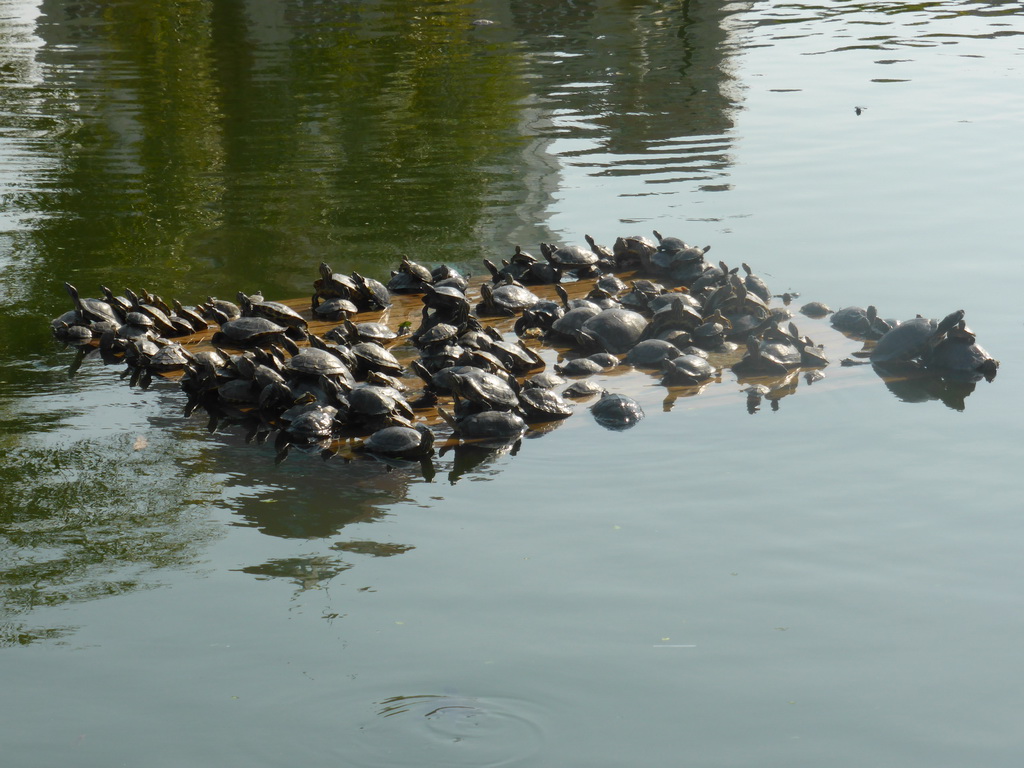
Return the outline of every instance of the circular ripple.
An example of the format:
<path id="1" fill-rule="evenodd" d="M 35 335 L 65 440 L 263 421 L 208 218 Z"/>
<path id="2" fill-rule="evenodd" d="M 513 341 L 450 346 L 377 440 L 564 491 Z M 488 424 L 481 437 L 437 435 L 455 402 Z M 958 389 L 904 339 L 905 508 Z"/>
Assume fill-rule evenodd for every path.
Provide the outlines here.
<path id="1" fill-rule="evenodd" d="M 514 699 L 437 694 L 396 696 L 377 703 L 376 717 L 361 726 L 350 757 L 359 765 L 383 768 L 408 766 L 441 765 L 452 767 L 492 768 L 521 765 L 535 756 L 543 744 L 543 732 L 528 704 Z"/>

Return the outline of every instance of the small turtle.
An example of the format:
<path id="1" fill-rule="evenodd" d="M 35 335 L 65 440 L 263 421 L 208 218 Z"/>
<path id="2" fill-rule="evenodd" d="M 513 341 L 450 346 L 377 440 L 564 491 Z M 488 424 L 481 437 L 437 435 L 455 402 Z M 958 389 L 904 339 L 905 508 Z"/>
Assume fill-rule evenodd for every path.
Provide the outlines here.
<path id="1" fill-rule="evenodd" d="M 590 409 L 596 421 L 602 426 L 611 430 L 620 431 L 628 429 L 636 425 L 645 415 L 641 406 L 633 399 L 625 395 L 606 392 Z"/>
<path id="2" fill-rule="evenodd" d="M 386 286 L 372 278 L 361 275 L 357 272 L 352 272 L 351 277 L 357 288 L 356 294 L 350 298 L 363 310 L 373 311 L 386 309 L 392 305 L 390 294 Z"/>
<path id="3" fill-rule="evenodd" d="M 352 389 L 356 384 L 354 376 L 346 363 L 335 354 L 328 350 L 312 347 L 305 347 L 287 361 L 284 366 L 287 373 L 296 376 L 314 378 L 324 377 L 335 380 L 345 389 Z"/>
<path id="4" fill-rule="evenodd" d="M 620 271 L 631 269 L 639 269 L 649 272 L 651 271 L 651 256 L 659 249 L 656 244 L 644 236 L 638 235 L 634 236 L 617 238 L 612 249 L 615 259 L 616 269 Z"/>
<path id="5" fill-rule="evenodd" d="M 430 429 L 420 423 L 414 427 L 400 426 L 390 426 L 376 431 L 361 445 L 361 450 L 376 456 L 391 459 L 400 459 L 409 460 L 425 458 L 433 453 L 434 436 Z"/>
<path id="6" fill-rule="evenodd" d="M 554 366 L 554 370 L 563 376 L 572 377 L 587 377 L 604 371 L 604 366 L 588 357 L 582 357 L 569 360 L 562 364 Z"/>
<path id="7" fill-rule="evenodd" d="M 433 280 L 433 284 L 439 287 L 443 286 L 448 287 L 455 287 L 464 293 L 468 287 L 468 280 L 456 269 L 448 265 L 442 264 L 433 269 L 431 273 Z"/>
<path id="8" fill-rule="evenodd" d="M 324 300 L 315 293 L 312 297 L 311 313 L 316 319 L 331 322 L 339 322 L 347 320 L 358 312 L 358 308 L 351 300 L 338 297 Z"/>
<path id="9" fill-rule="evenodd" d="M 571 308 L 553 322 L 550 329 L 552 336 L 569 341 L 575 342 L 581 329 L 585 323 L 603 311 L 594 305 Z"/>
<path id="10" fill-rule="evenodd" d="M 65 281 L 64 286 L 71 299 L 78 317 L 78 325 L 89 326 L 95 323 L 107 322 L 116 326 L 121 323 L 121 319 L 112 306 L 105 301 L 98 299 L 81 297 L 76 287 Z"/>
<path id="11" fill-rule="evenodd" d="M 606 391 L 603 387 L 589 380 L 580 380 L 571 384 L 562 391 L 562 396 L 574 399 L 585 399 L 596 395 L 605 393 Z"/>
<path id="12" fill-rule="evenodd" d="M 800 312 L 807 317 L 814 319 L 820 319 L 825 317 L 834 312 L 827 305 L 821 302 L 814 301 L 805 304 L 800 308 Z"/>
<path id="13" fill-rule="evenodd" d="M 237 319 L 228 321 L 222 324 L 219 331 L 215 332 L 211 338 L 211 343 L 240 347 L 264 346 L 271 344 L 280 344 L 290 351 L 294 349 L 296 354 L 298 349 L 294 343 L 286 334 L 286 328 L 262 317 L 242 317 Z"/>
<path id="14" fill-rule="evenodd" d="M 518 397 L 515 389 L 504 379 L 498 375 L 474 368 L 452 373 L 449 385 L 456 402 L 456 411 L 459 416 L 472 411 L 489 410 L 514 410 L 518 405 Z"/>
<path id="15" fill-rule="evenodd" d="M 468 414 L 457 419 L 439 406 L 436 411 L 452 429 L 454 435 L 464 439 L 475 440 L 499 441 L 503 443 L 509 443 L 519 439 L 527 429 L 527 424 L 521 416 L 510 411 L 487 410 Z"/>
<path id="16" fill-rule="evenodd" d="M 261 296 L 249 295 L 239 291 L 237 296 L 243 317 L 263 317 L 279 325 L 304 330 L 308 327 L 307 321 L 295 310 L 283 303 L 263 300 Z"/>
<path id="17" fill-rule="evenodd" d="M 599 272 L 598 265 L 600 261 L 600 256 L 592 250 L 576 245 L 557 247 L 544 243 L 540 244 L 542 254 L 551 265 L 562 272 L 571 272 L 580 277 L 592 276 Z"/>
<path id="18" fill-rule="evenodd" d="M 368 384 L 363 384 L 353 389 L 348 395 L 349 413 L 349 423 L 354 426 L 367 428 L 371 432 L 387 426 L 410 426 L 414 415 L 412 408 L 399 391 L 389 388 Z"/>
<path id="19" fill-rule="evenodd" d="M 481 301 L 476 308 L 479 315 L 490 315 L 513 316 L 531 307 L 541 299 L 521 284 L 507 282 L 493 287 L 485 283 L 481 287 Z"/>
<path id="20" fill-rule="evenodd" d="M 519 395 L 520 408 L 527 423 L 553 421 L 566 418 L 572 414 L 573 406 L 552 389 L 540 387 L 530 387 L 522 390 Z"/>
<path id="21" fill-rule="evenodd" d="M 626 363 L 637 368 L 648 368 L 661 369 L 664 361 L 674 359 L 681 354 L 679 348 L 668 341 L 655 338 L 641 341 L 628 352 L 625 358 Z"/>
<path id="22" fill-rule="evenodd" d="M 351 347 L 351 353 L 356 359 L 358 371 L 364 376 L 369 372 L 374 371 L 390 375 L 401 375 L 406 371 L 401 362 L 390 352 L 378 343 L 369 341 L 356 344 Z"/>
<path id="23" fill-rule="evenodd" d="M 747 351 L 744 357 L 733 366 L 733 372 L 739 377 L 762 376 L 784 376 L 793 368 L 799 367 L 802 358 L 795 346 L 785 344 L 781 342 L 762 342 L 752 335 L 747 340 Z"/>
<path id="24" fill-rule="evenodd" d="M 661 384 L 668 387 L 695 386 L 705 383 L 715 376 L 715 369 L 705 358 L 695 355 L 681 355 L 665 360 L 662 365 L 663 376 Z"/>
<path id="25" fill-rule="evenodd" d="M 304 411 L 286 424 L 285 431 L 289 439 L 296 442 L 317 442 L 331 438 L 338 429 L 344 425 L 338 423 L 338 411 L 335 407 L 327 405 L 317 405 Z"/>
<path id="26" fill-rule="evenodd" d="M 962 319 L 939 342 L 926 353 L 925 364 L 930 370 L 982 376 L 992 381 L 1000 364 L 989 353 L 976 343 L 976 337 L 965 325 Z"/>
<path id="27" fill-rule="evenodd" d="M 338 298 L 352 300 L 359 294 L 359 287 L 353 279 L 341 273 L 335 273 L 326 262 L 321 262 L 319 266 L 320 277 L 314 282 L 314 290 L 316 295 L 325 300 Z"/>
<path id="28" fill-rule="evenodd" d="M 554 388 L 565 384 L 566 380 L 553 371 L 543 371 L 532 376 L 524 381 L 522 387 L 525 389 L 534 387 L 547 388 Z"/>

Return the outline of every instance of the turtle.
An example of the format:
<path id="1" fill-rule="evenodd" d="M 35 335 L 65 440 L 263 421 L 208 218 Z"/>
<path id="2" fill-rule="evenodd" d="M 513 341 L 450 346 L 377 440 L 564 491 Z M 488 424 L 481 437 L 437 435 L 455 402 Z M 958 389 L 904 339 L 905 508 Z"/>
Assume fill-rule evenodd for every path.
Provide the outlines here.
<path id="1" fill-rule="evenodd" d="M 372 433 L 360 447 L 363 452 L 387 459 L 399 459 L 408 460 L 425 458 L 433 453 L 434 436 L 432 431 L 421 423 L 413 427 L 400 425 L 385 427 Z"/>
<path id="2" fill-rule="evenodd" d="M 644 411 L 637 401 L 625 395 L 605 392 L 601 398 L 589 408 L 596 421 L 602 426 L 610 430 L 621 431 L 631 428 L 644 418 Z"/>
<path id="3" fill-rule="evenodd" d="M 318 442 L 331 438 L 341 425 L 338 420 L 339 410 L 331 405 L 315 405 L 300 413 L 286 424 L 285 431 L 289 439 L 298 442 Z"/>
<path id="4" fill-rule="evenodd" d="M 482 300 L 476 307 L 477 315 L 488 315 L 513 316 L 531 307 L 541 299 L 524 286 L 514 282 L 506 282 L 493 287 L 485 283 L 480 287 Z"/>
<path id="5" fill-rule="evenodd" d="M 697 386 L 710 380 L 715 374 L 715 369 L 706 359 L 697 355 L 682 354 L 673 358 L 663 360 L 662 367 L 663 376 L 660 384 L 667 387 L 690 386 Z"/>
<path id="6" fill-rule="evenodd" d="M 598 264 L 601 269 L 608 272 L 614 271 L 616 267 L 616 261 L 614 251 L 602 245 L 597 244 L 594 238 L 590 234 L 585 234 L 584 238 L 590 248 L 598 257 Z"/>
<path id="7" fill-rule="evenodd" d="M 800 312 L 807 317 L 814 319 L 821 319 L 833 313 L 832 309 L 822 302 L 813 301 L 806 303 L 800 307 Z"/>
<path id="8" fill-rule="evenodd" d="M 342 322 L 350 344 L 362 342 L 374 342 L 380 344 L 397 338 L 398 334 L 385 323 L 377 322 L 368 322 L 352 323 L 350 319 Z"/>
<path id="9" fill-rule="evenodd" d="M 830 323 L 835 329 L 847 334 L 864 338 L 871 332 L 871 322 L 868 316 L 868 310 L 858 306 L 848 306 L 839 309 L 832 313 Z"/>
<path id="10" fill-rule="evenodd" d="M 442 264 L 434 268 L 431 272 L 433 280 L 433 284 L 438 286 L 455 287 L 464 293 L 468 287 L 468 280 L 456 269 L 450 265 Z"/>
<path id="11" fill-rule="evenodd" d="M 286 334 L 286 328 L 263 317 L 242 317 L 222 323 L 219 331 L 215 332 L 211 338 L 211 342 L 215 344 L 226 344 L 230 346 L 243 347 L 261 346 L 276 343 L 284 345 L 286 349 L 298 351 L 297 347 Z"/>
<path id="12" fill-rule="evenodd" d="M 550 331 L 555 322 L 565 315 L 565 308 L 561 303 L 551 300 L 542 299 L 525 309 L 515 323 L 513 329 L 518 336 L 524 336 L 531 332 L 538 331 L 543 334 Z"/>
<path id="13" fill-rule="evenodd" d="M 116 325 L 121 324 L 121 318 L 111 305 L 105 301 L 98 299 L 81 297 L 77 288 L 68 282 L 64 282 L 64 286 L 72 301 L 78 320 L 76 324 L 88 327 L 95 323 L 107 322 Z"/>
<path id="14" fill-rule="evenodd" d="M 165 335 L 174 335 L 178 332 L 168 315 L 161 307 L 148 303 L 139 295 L 129 289 L 125 289 L 125 294 L 131 302 L 133 310 L 147 314 L 153 319 L 156 331 L 160 334 Z"/>
<path id="15" fill-rule="evenodd" d="M 104 296 L 104 300 L 111 308 L 115 313 L 122 317 L 132 310 L 132 302 L 124 295 L 119 296 L 114 294 L 110 288 L 104 285 L 100 285 L 101 292 Z"/>
<path id="16" fill-rule="evenodd" d="M 93 330 L 89 327 L 77 323 L 77 315 L 72 312 L 71 323 L 68 319 L 58 318 L 52 321 L 52 331 L 55 338 L 59 341 L 72 346 L 86 346 L 91 344 L 93 340 Z"/>
<path id="17" fill-rule="evenodd" d="M 174 315 L 186 321 L 192 326 L 194 332 L 200 332 L 206 330 L 209 325 L 207 319 L 203 317 L 198 308 L 183 305 L 181 301 L 177 299 L 173 299 L 174 314 L 172 320 Z"/>
<path id="18" fill-rule="evenodd" d="M 207 301 L 198 307 L 201 315 L 208 321 L 215 322 L 220 325 L 227 321 L 241 317 L 241 310 L 237 305 L 230 301 L 216 298 L 212 296 L 208 296 Z"/>
<path id="19" fill-rule="evenodd" d="M 449 318 L 460 318 L 469 314 L 470 306 L 464 290 L 451 285 L 439 285 L 426 285 L 422 299 L 426 309 L 440 312 Z"/>
<path id="20" fill-rule="evenodd" d="M 699 248 L 687 244 L 679 238 L 671 237 L 662 237 L 656 229 L 654 233 L 659 240 L 658 250 L 650 256 L 650 268 L 657 273 L 665 275 L 674 281 L 686 284 L 691 283 L 703 274 L 705 266 L 704 257 L 710 247 Z"/>
<path id="21" fill-rule="evenodd" d="M 599 264 L 601 257 L 592 250 L 576 245 L 557 247 L 544 243 L 540 244 L 542 254 L 551 265 L 562 272 L 572 272 L 578 277 L 587 277 L 599 273 Z"/>
<path id="22" fill-rule="evenodd" d="M 942 339 L 927 351 L 924 362 L 927 368 L 945 373 L 951 373 L 983 376 L 990 381 L 994 378 L 999 364 L 989 353 L 976 343 L 976 335 L 969 330 L 961 319 Z"/>
<path id="23" fill-rule="evenodd" d="M 351 300 L 339 297 L 324 299 L 317 294 L 313 294 L 311 304 L 311 313 L 316 319 L 331 322 L 338 322 L 347 320 L 358 312 L 358 308 Z"/>
<path id="24" fill-rule="evenodd" d="M 338 298 L 352 300 L 358 295 L 360 290 L 355 280 L 341 273 L 335 273 L 326 262 L 321 262 L 319 266 L 320 277 L 314 282 L 314 293 L 322 299 L 328 300 Z"/>
<path id="25" fill-rule="evenodd" d="M 520 340 L 516 343 L 505 341 L 502 337 L 492 341 L 486 350 L 498 359 L 506 370 L 516 375 L 524 375 L 531 371 L 540 369 L 545 367 L 545 362 L 538 354 L 527 346 Z"/>
<path id="26" fill-rule="evenodd" d="M 615 274 L 609 272 L 598 277 L 595 282 L 595 288 L 599 289 L 609 295 L 616 296 L 628 290 L 629 287 Z"/>
<path id="27" fill-rule="evenodd" d="M 307 321 L 295 310 L 283 303 L 263 300 L 261 296 L 248 295 L 240 291 L 237 295 L 242 317 L 263 317 L 279 325 L 290 328 L 296 328 L 305 331 L 308 326 Z"/>
<path id="28" fill-rule="evenodd" d="M 588 357 L 582 357 L 569 360 L 562 364 L 554 366 L 554 370 L 561 375 L 569 377 L 587 377 L 604 371 L 604 366 Z"/>
<path id="29" fill-rule="evenodd" d="M 575 342 L 581 329 L 585 323 L 602 312 L 598 307 L 591 305 L 576 307 L 567 311 L 564 315 L 556 320 L 551 326 L 550 332 L 552 336 L 569 341 Z"/>
<path id="30" fill-rule="evenodd" d="M 407 256 L 403 256 L 397 271 L 410 275 L 413 278 L 421 283 L 432 283 L 434 279 L 432 271 L 423 265 L 413 261 Z"/>
<path id="31" fill-rule="evenodd" d="M 681 354 L 679 348 L 668 341 L 656 338 L 642 340 L 628 352 L 624 361 L 628 364 L 638 368 L 644 368 L 661 369 L 664 361 L 673 359 Z"/>
<path id="32" fill-rule="evenodd" d="M 373 371 L 394 375 L 402 375 L 406 369 L 393 354 L 376 342 L 367 341 L 356 344 L 351 347 L 351 352 L 356 359 L 358 371 L 365 377 L 368 372 Z"/>
<path id="33" fill-rule="evenodd" d="M 772 297 L 771 291 L 761 278 L 754 274 L 750 266 L 745 263 L 740 264 L 747 275 L 743 280 L 745 286 L 747 290 L 759 297 L 763 302 L 768 303 Z"/>
<path id="34" fill-rule="evenodd" d="M 884 334 L 870 351 L 869 358 L 872 364 L 885 367 L 910 362 L 922 356 L 927 350 L 938 328 L 937 320 L 919 316 L 901 323 Z"/>
<path id="35" fill-rule="evenodd" d="M 520 409 L 526 422 L 530 423 L 560 420 L 572 415 L 574 406 L 552 389 L 538 386 L 523 389 L 519 395 Z"/>
<path id="36" fill-rule="evenodd" d="M 639 341 L 648 321 L 639 313 L 623 308 L 606 309 L 586 321 L 577 333 L 577 340 L 581 345 L 594 347 L 616 355 L 625 353 Z"/>
<path id="37" fill-rule="evenodd" d="M 651 268 L 650 258 L 659 249 L 655 243 L 644 236 L 637 235 L 628 237 L 618 237 L 612 247 L 617 271 L 639 269 L 650 272 Z"/>
<path id="38" fill-rule="evenodd" d="M 386 426 L 410 426 L 414 417 L 412 408 L 399 391 L 392 388 L 368 384 L 363 384 L 356 387 L 348 394 L 349 414 L 349 422 L 352 426 L 368 428 L 370 433 Z"/>
<path id="39" fill-rule="evenodd" d="M 553 371 L 543 371 L 532 376 L 523 382 L 522 387 L 524 389 L 535 387 L 548 388 L 554 388 L 565 384 L 566 380 L 562 377 Z"/>
<path id="40" fill-rule="evenodd" d="M 302 349 L 285 363 L 284 367 L 288 375 L 316 379 L 323 377 L 334 380 L 345 389 L 352 389 L 357 383 L 348 365 L 337 355 L 330 351 L 314 347 L 307 347 Z M 264 385 L 269 382 L 263 381 Z"/>
<path id="41" fill-rule="evenodd" d="M 498 375 L 474 368 L 452 373 L 449 385 L 455 399 L 456 413 L 459 417 L 468 412 L 486 410 L 514 410 L 519 404 L 516 390 L 504 379 Z"/>
<path id="42" fill-rule="evenodd" d="M 790 370 L 799 366 L 802 358 L 799 351 L 793 346 L 787 346 L 779 342 L 762 342 L 755 336 L 751 335 L 747 341 L 747 351 L 744 357 L 733 366 L 733 372 L 740 377 L 763 376 L 782 376 L 787 374 Z"/>
<path id="43" fill-rule="evenodd" d="M 464 439 L 476 440 L 499 441 L 503 444 L 517 440 L 526 432 L 527 425 L 523 418 L 517 414 L 509 411 L 486 410 L 468 414 L 457 419 L 441 407 L 437 407 L 437 412 L 453 431 L 454 435 Z"/>
<path id="44" fill-rule="evenodd" d="M 194 359 L 191 353 L 180 344 L 176 343 L 169 343 L 161 346 L 154 356 L 149 357 L 146 364 L 149 370 L 161 373 L 183 370 Z"/>
<path id="45" fill-rule="evenodd" d="M 392 305 L 390 294 L 386 286 L 375 279 L 361 275 L 353 270 L 351 277 L 357 288 L 356 294 L 350 298 L 363 310 L 381 310 L 386 309 Z"/>
<path id="46" fill-rule="evenodd" d="M 591 397 L 595 395 L 607 392 L 603 387 L 589 380 L 584 379 L 574 382 L 564 389 L 561 394 L 565 397 L 576 399 L 583 399 Z"/>

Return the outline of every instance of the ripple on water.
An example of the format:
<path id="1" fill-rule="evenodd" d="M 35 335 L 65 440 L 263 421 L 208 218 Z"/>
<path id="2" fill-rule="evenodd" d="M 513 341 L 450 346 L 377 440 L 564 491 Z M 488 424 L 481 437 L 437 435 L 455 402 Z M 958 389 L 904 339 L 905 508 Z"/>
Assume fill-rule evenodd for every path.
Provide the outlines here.
<path id="1" fill-rule="evenodd" d="M 534 758 L 543 745 L 544 735 L 537 715 L 526 702 L 505 697 L 476 697 L 448 694 L 421 694 L 392 697 L 379 702 L 375 718 L 361 726 L 352 752 L 347 755 L 356 765 L 372 767 L 441 765 L 453 767 L 464 766 L 479 768 L 523 765 Z"/>

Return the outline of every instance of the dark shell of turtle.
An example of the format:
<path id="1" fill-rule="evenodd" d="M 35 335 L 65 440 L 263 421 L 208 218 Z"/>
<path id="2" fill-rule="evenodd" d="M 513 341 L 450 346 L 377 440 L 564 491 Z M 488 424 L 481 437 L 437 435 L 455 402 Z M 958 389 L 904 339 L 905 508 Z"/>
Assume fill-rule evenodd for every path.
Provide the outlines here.
<path id="1" fill-rule="evenodd" d="M 604 310 L 585 322 L 577 334 L 581 344 L 592 344 L 605 351 L 614 354 L 622 354 L 628 352 L 639 340 L 647 324 L 647 320 L 640 313 L 620 308 Z"/>
<path id="2" fill-rule="evenodd" d="M 531 423 L 563 419 L 571 415 L 574 407 L 552 389 L 537 387 L 523 389 L 519 396 L 521 408 L 526 422 Z"/>
<path id="3" fill-rule="evenodd" d="M 648 339 L 640 342 L 629 351 L 625 358 L 625 362 L 638 368 L 661 368 L 664 361 L 674 359 L 681 354 L 679 348 L 667 341 L 660 339 Z"/>
<path id="4" fill-rule="evenodd" d="M 590 409 L 596 421 L 602 426 L 610 430 L 621 431 L 635 426 L 645 415 L 640 405 L 630 397 L 621 394 L 611 393 L 606 393 Z"/>
<path id="5" fill-rule="evenodd" d="M 705 358 L 695 355 L 687 354 L 664 360 L 662 369 L 664 373 L 662 381 L 662 386 L 695 386 L 710 380 L 715 374 L 715 369 Z"/>
<path id="6" fill-rule="evenodd" d="M 416 459 L 426 457 L 433 453 L 434 436 L 432 432 L 424 426 L 408 427 L 399 425 L 382 428 L 371 434 L 362 447 L 363 451 L 387 458 L 398 459 Z"/>

